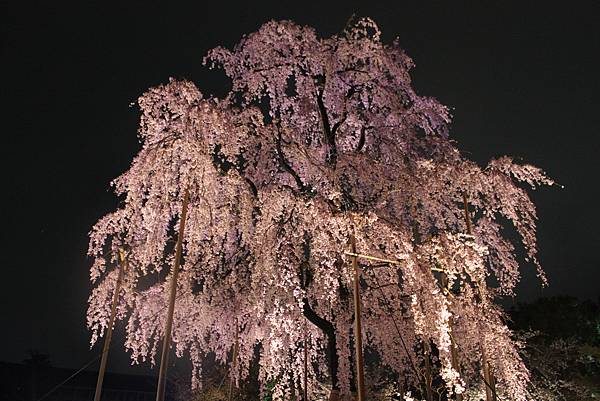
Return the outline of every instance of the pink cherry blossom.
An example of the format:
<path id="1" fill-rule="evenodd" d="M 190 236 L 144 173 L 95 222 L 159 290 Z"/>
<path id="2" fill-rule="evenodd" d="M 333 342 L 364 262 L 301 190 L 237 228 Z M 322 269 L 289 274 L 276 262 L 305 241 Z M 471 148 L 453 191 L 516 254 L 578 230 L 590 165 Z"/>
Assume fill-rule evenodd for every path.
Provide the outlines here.
<path id="1" fill-rule="evenodd" d="M 154 363 L 164 326 L 168 279 L 184 191 L 190 194 L 183 259 L 178 285 L 172 340 L 177 356 L 189 355 L 194 365 L 193 380 L 199 386 L 203 356 L 212 351 L 219 362 L 236 367 L 230 372 L 236 384 L 247 378 L 257 349 L 260 354 L 260 382 L 276 379 L 275 400 L 298 394 L 303 381 L 303 347 L 309 347 L 309 395 L 318 391 L 318 381 L 326 380 L 343 394 L 349 394 L 352 380 L 352 275 L 348 241 L 355 234 L 358 253 L 398 262 L 390 265 L 362 258 L 363 337 L 385 367 L 416 387 L 422 379 L 423 344 L 432 344 L 438 352 L 437 366 L 450 392 L 480 385 L 481 354 L 485 352 L 496 377 L 498 392 L 511 399 L 523 399 L 529 375 L 493 298 L 513 293 L 520 276 L 515 250 L 506 233 L 506 220 L 519 235 L 527 257 L 538 266 L 540 278 L 546 281 L 536 256 L 536 210 L 523 186 L 553 185 L 541 170 L 503 157 L 481 167 L 463 157 L 449 135 L 450 113 L 440 102 L 414 93 L 409 73 L 414 64 L 397 43 L 382 44 L 379 29 L 370 19 L 360 19 L 332 38 L 319 38 L 314 30 L 289 21 L 269 22 L 245 37 L 231 50 L 217 47 L 208 53 L 204 63 L 223 70 L 234 84 L 224 100 L 203 96 L 191 81 L 172 80 L 148 91 L 137 100 L 141 110 L 139 136 L 142 146 L 128 171 L 112 182 L 122 206 L 99 220 L 90 233 L 91 279 L 95 286 L 89 299 L 88 320 L 93 343 L 106 331 L 119 248 L 126 249 L 130 268 L 121 289 L 118 319 L 127 322 L 126 346 L 135 362 L 149 360 Z M 466 195 L 473 232 L 467 234 L 462 197 Z M 460 372 L 451 365 L 452 338 L 458 350 Z M 237 362 L 231 365 L 232 347 L 238 343 Z M 441 271 L 447 279 L 447 286 L 439 280 Z"/>

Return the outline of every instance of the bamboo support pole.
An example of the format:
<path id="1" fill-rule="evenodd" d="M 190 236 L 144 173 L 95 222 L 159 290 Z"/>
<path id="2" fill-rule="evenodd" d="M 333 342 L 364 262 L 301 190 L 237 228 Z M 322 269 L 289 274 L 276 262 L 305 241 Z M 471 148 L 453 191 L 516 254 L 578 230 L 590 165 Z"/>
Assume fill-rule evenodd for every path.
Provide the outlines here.
<path id="1" fill-rule="evenodd" d="M 156 401 L 164 401 L 166 384 L 166 377 L 168 365 L 168 359 L 170 343 L 176 294 L 177 286 L 177 279 L 180 266 L 182 251 L 182 246 L 187 215 L 187 211 L 189 200 L 189 191 L 186 189 L 184 196 L 179 228 L 174 265 L 171 280 L 169 302 L 162 349 L 159 374 L 156 397 Z"/>
<path id="2" fill-rule="evenodd" d="M 356 241 L 353 235 L 350 237 L 351 249 L 352 253 L 354 254 L 352 262 L 354 273 L 354 304 L 355 324 L 355 328 L 354 332 L 355 336 L 356 358 L 357 388 L 358 394 L 357 401 L 365 401 L 364 376 L 364 367 L 362 343 L 361 313 L 360 294 L 360 273 L 358 265 L 358 259 L 356 251 Z"/>
<path id="3" fill-rule="evenodd" d="M 351 256 L 355 258 L 362 258 L 375 261 L 378 261 L 390 264 L 401 265 L 401 262 L 394 260 L 379 258 L 377 257 L 364 254 L 360 254 L 355 252 L 345 252 L 346 255 Z"/>
<path id="4" fill-rule="evenodd" d="M 109 322 L 106 335 L 103 346 L 100 366 L 99 370 L 94 398 L 94 401 L 100 401 L 104 376 L 106 368 L 110 344 L 112 335 L 119 295 L 124 273 L 126 269 L 127 263 L 123 249 L 119 249 L 119 271 L 114 293 Z"/>

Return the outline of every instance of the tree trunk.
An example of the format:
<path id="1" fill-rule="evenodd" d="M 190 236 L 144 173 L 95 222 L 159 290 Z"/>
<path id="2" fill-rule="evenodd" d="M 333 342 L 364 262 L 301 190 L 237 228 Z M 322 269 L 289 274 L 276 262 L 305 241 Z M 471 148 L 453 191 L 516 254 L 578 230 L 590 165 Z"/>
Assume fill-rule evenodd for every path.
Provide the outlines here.
<path id="1" fill-rule="evenodd" d="M 306 318 L 325 333 L 327 337 L 327 356 L 332 384 L 332 392 L 330 396 L 330 400 L 337 400 L 339 397 L 339 388 L 337 375 L 339 363 L 339 359 L 337 349 L 335 329 L 332 323 L 318 316 L 314 310 L 309 306 L 308 299 L 304 299 L 303 313 Z M 333 398 L 336 392 L 335 398 Z"/>

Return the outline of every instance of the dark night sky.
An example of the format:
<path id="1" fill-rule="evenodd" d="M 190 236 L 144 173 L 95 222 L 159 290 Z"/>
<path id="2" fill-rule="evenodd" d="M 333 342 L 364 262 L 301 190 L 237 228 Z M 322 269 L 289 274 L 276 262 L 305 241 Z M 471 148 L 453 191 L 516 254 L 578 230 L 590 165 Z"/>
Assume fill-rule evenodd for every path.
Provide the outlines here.
<path id="1" fill-rule="evenodd" d="M 221 72 L 209 72 L 200 65 L 206 51 L 218 45 L 233 46 L 244 33 L 252 32 L 269 19 L 287 19 L 314 26 L 323 37 L 340 31 L 352 13 L 376 19 L 388 43 L 397 36 L 418 67 L 412 72 L 418 93 L 431 96 L 452 107 L 455 117 L 452 132 L 461 149 L 478 163 L 503 154 L 514 155 L 541 167 L 566 188 L 542 189 L 532 194 L 539 207 L 539 240 L 541 260 L 549 275 L 550 287 L 542 291 L 531 266 L 523 266 L 525 280 L 519 289 L 522 300 L 530 300 L 542 295 L 568 294 L 585 298 L 600 297 L 598 185 L 599 115 L 599 10 L 589 2 L 570 2 L 550 7 L 550 2 L 537 2 L 537 6 L 518 1 L 473 2 L 470 6 L 399 0 L 387 3 L 373 1 L 329 3 L 248 2 L 237 4 L 219 1 L 208 8 L 196 0 L 193 7 L 166 2 L 162 5 L 126 2 L 121 4 L 49 1 L 4 5 L 0 11 L 2 54 L 2 165 L 5 205 L 2 209 L 2 280 L 0 326 L 3 330 L 0 360 L 21 361 L 32 347 L 48 353 L 57 366 L 78 367 L 99 352 L 99 348 L 88 351 L 89 334 L 85 326 L 86 302 L 89 290 L 86 234 L 95 221 L 118 205 L 108 182 L 126 169 L 139 148 L 136 136 L 138 109 L 128 107 L 146 88 L 167 81 L 170 76 L 192 78 L 204 93 L 224 94 L 229 86 Z M 108 369 L 140 373 L 141 369 L 127 369 L 125 352 L 114 347 Z M 123 341 L 118 334 L 115 344 Z"/>

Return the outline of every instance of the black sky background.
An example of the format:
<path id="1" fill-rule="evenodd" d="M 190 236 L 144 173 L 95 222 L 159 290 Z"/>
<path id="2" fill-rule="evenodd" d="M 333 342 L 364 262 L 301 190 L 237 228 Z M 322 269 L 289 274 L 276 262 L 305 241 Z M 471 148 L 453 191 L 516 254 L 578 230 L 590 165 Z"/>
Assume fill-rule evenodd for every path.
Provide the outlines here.
<path id="1" fill-rule="evenodd" d="M 468 2 L 423 2 L 398 0 L 391 2 L 215 2 L 165 3 L 41 1 L 1 5 L 1 115 L 3 205 L 2 210 L 2 280 L 0 324 L 2 331 L 0 360 L 22 361 L 30 348 L 49 353 L 55 366 L 78 367 L 99 352 L 99 346 L 89 351 L 89 334 L 85 325 L 86 302 L 90 289 L 88 280 L 87 233 L 97 219 L 118 206 L 108 182 L 126 170 L 139 148 L 136 133 L 139 110 L 129 106 L 146 89 L 175 77 L 192 79 L 204 93 L 224 94 L 229 85 L 220 71 L 209 71 L 200 64 L 206 51 L 220 44 L 229 47 L 270 19 L 287 19 L 314 26 L 322 37 L 338 33 L 352 14 L 372 17 L 382 29 L 384 41 L 391 42 L 396 36 L 417 65 L 412 74 L 418 94 L 433 96 L 454 109 L 452 134 L 465 154 L 482 164 L 492 157 L 507 154 L 539 166 L 566 188 L 544 188 L 531 194 L 538 206 L 540 256 L 551 285 L 542 291 L 531 266 L 523 265 L 524 277 L 518 301 L 560 294 L 596 299 L 600 296 L 598 182 L 600 62 L 599 8 L 592 2 L 565 3 L 504 1 Z M 121 337 L 117 334 L 109 363 L 110 370 L 133 373 L 146 372 L 145 368 L 129 368 Z"/>

